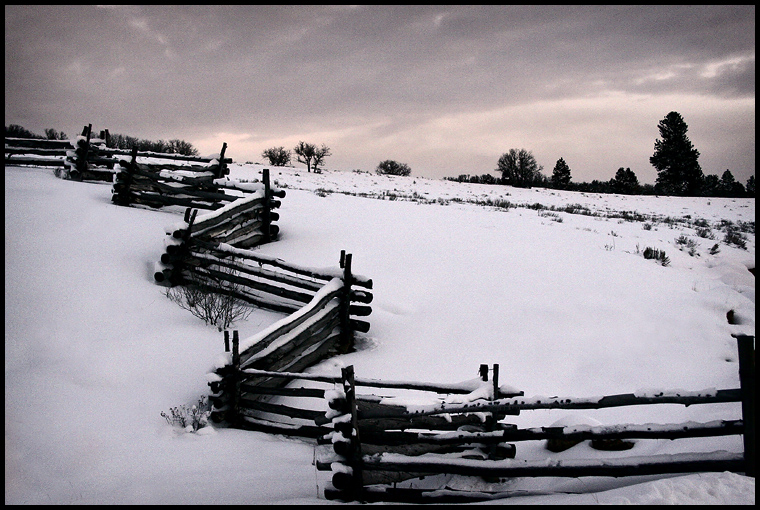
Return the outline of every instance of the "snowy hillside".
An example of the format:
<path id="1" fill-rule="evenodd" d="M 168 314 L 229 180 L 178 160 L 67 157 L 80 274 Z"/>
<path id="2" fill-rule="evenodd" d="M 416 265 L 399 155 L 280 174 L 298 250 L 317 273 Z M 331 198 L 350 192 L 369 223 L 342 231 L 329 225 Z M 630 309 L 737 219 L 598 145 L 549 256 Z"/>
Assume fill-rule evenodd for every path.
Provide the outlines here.
<path id="1" fill-rule="evenodd" d="M 755 334 L 755 199 L 689 198 L 601 195 L 459 183 L 418 178 L 270 167 L 274 183 L 288 192 L 279 211 L 280 240 L 259 248 L 262 253 L 307 266 L 337 267 L 341 249 L 353 254 L 353 270 L 374 280 L 371 331 L 359 337 L 357 352 L 326 361 L 311 371 L 336 376 L 339 366 L 354 365 L 357 377 L 452 383 L 474 378 L 481 363 L 501 365 L 501 381 L 524 391 L 526 396 L 587 396 L 680 389 L 735 388 L 739 385 L 736 343 L 731 334 Z M 164 226 L 180 221 L 182 211 L 116 207 L 111 202 L 111 185 L 58 180 L 48 168 L 5 168 L 6 349 L 5 374 L 6 504 L 332 504 L 321 496 L 327 476 L 314 470 L 314 444 L 258 433 L 207 427 L 194 434 L 170 427 L 159 414 L 175 406 L 193 403 L 207 391 L 205 374 L 223 348 L 223 335 L 171 302 L 152 280 L 153 266 L 163 251 Z M 707 473 L 672 477 L 563 479 L 513 479 L 503 488 L 516 494 L 501 503 L 669 503 L 754 504 L 754 479 L 730 473 Z M 663 454 L 714 450 L 743 451 L 740 436 L 682 440 L 640 440 L 629 452 L 598 452 L 584 443 L 556 455 L 537 441 L 518 445 L 517 458 L 532 459 Z M 585 412 L 600 423 L 672 423 L 741 418 L 739 403 L 698 406 L 645 406 Z M 545 425 L 567 417 L 568 411 L 533 411 L 507 420 L 522 427 Z M 258 310 L 236 328 L 244 339 L 282 318 L 280 314 Z M 231 179 L 258 180 L 261 166 L 231 164 Z M 642 255 L 648 246 L 667 253 L 667 267 Z M 453 477 L 445 483 L 460 488 L 471 482 Z"/>

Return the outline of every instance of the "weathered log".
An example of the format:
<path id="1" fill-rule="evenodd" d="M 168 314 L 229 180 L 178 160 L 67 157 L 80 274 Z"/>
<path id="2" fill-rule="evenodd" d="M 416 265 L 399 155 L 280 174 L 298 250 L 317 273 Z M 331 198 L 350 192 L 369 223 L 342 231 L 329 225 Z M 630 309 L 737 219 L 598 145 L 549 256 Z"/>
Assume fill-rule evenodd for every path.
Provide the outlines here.
<path id="1" fill-rule="evenodd" d="M 193 228 L 194 233 L 202 234 L 205 230 L 222 225 L 226 225 L 230 223 L 234 223 L 236 218 L 240 217 L 245 218 L 252 217 L 259 214 L 257 212 L 263 208 L 262 198 L 258 193 L 250 196 L 241 198 L 229 204 L 225 205 L 223 209 L 216 211 L 212 214 L 206 214 L 199 217 Z M 185 229 L 183 228 L 173 233 L 174 237 L 179 237 Z"/>
<path id="2" fill-rule="evenodd" d="M 293 418 L 297 418 L 311 420 L 319 416 L 324 416 L 324 411 L 302 409 L 281 404 L 276 404 L 265 402 L 250 398 L 244 394 L 238 399 L 238 403 L 241 413 L 255 417 L 258 417 L 255 411 L 257 411 L 286 416 Z M 254 413 L 247 413 L 246 410 L 254 411 Z"/>
<path id="3" fill-rule="evenodd" d="M 360 332 L 365 333 L 369 332 L 371 326 L 369 322 L 364 321 L 355 319 L 350 319 L 349 323 L 352 330 Z"/>
<path id="4" fill-rule="evenodd" d="M 370 306 L 355 305 L 351 304 L 349 307 L 349 314 L 357 316 L 369 316 L 372 310 Z"/>
<path id="5" fill-rule="evenodd" d="M 232 283 L 258 291 L 263 292 L 276 296 L 304 303 L 308 303 L 314 296 L 310 294 L 273 285 L 251 279 L 241 275 L 237 275 L 209 268 L 201 268 L 188 265 L 184 268 L 192 273 L 206 277 L 208 282 L 215 283 L 221 281 Z M 237 289 L 242 292 L 247 292 L 247 289 Z"/>
<path id="6" fill-rule="evenodd" d="M 225 295 L 230 295 L 249 302 L 268 301 L 274 304 L 278 302 L 256 292 L 267 294 L 273 297 L 277 297 L 294 302 L 292 306 L 287 303 L 282 303 L 289 310 L 298 310 L 304 303 L 308 303 L 312 296 L 308 294 L 290 290 L 260 282 L 256 282 L 239 276 L 227 275 L 221 272 L 189 266 L 181 266 L 181 275 L 184 280 L 202 285 L 204 290 Z M 219 279 L 236 284 L 238 287 L 219 287 Z"/>
<path id="7" fill-rule="evenodd" d="M 169 205 L 175 205 L 184 207 L 188 207 L 196 209 L 217 209 L 223 206 L 219 203 L 204 202 L 186 198 L 165 195 L 142 193 L 133 193 L 129 191 L 129 202 L 156 208 L 158 208 Z"/>
<path id="8" fill-rule="evenodd" d="M 327 282 L 336 277 L 341 277 L 336 273 L 320 272 L 310 268 L 302 267 L 286 262 L 281 259 L 262 255 L 250 250 L 240 249 L 213 241 L 195 240 L 194 238 L 193 244 L 201 248 L 207 249 L 213 252 L 215 256 L 223 257 L 228 256 L 238 257 L 255 262 L 261 265 L 268 265 L 288 271 L 292 273 L 313 278 Z"/>
<path id="9" fill-rule="evenodd" d="M 61 167 L 66 165 L 66 161 L 62 159 L 58 160 L 48 159 L 32 158 L 18 157 L 14 157 L 10 159 L 5 157 L 5 165 L 11 166 L 14 165 L 47 166 L 56 166 Z"/>
<path id="10" fill-rule="evenodd" d="M 261 236 L 264 225 L 260 220 L 252 220 L 251 221 L 241 225 L 237 225 L 233 228 L 228 230 L 223 233 L 218 234 L 213 238 L 221 242 L 236 246 L 238 242 L 252 237 Z"/>
<path id="11" fill-rule="evenodd" d="M 219 240 L 226 232 L 230 232 L 250 224 L 255 221 L 260 225 L 262 224 L 261 215 L 261 206 L 254 206 L 235 216 L 224 221 L 219 221 L 215 224 L 202 223 L 194 227 L 191 233 L 191 237 L 214 239 L 215 241 L 224 242 Z M 185 232 L 181 229 L 172 234 L 175 236 L 179 233 Z"/>
<path id="12" fill-rule="evenodd" d="M 500 444 L 509 441 L 507 434 L 514 425 L 500 424 L 505 426 L 495 431 L 470 432 L 458 430 L 444 433 L 438 432 L 412 432 L 389 430 L 382 430 L 372 427 L 366 427 L 362 439 L 363 444 L 368 444 L 394 446 L 413 444 L 451 445 Z"/>
<path id="13" fill-rule="evenodd" d="M 539 440 L 548 439 L 563 439 L 576 441 L 591 440 L 624 439 L 636 438 L 643 439 L 676 439 L 692 437 L 706 437 L 743 434 L 744 426 L 742 420 L 717 420 L 705 423 L 689 422 L 677 424 L 625 424 L 610 426 L 543 427 L 539 428 L 509 430 L 504 433 L 504 440 L 509 441 Z"/>
<path id="14" fill-rule="evenodd" d="M 187 281 L 198 285 L 203 289 L 226 295 L 230 295 L 245 302 L 263 309 L 279 312 L 286 314 L 292 314 L 298 311 L 302 308 L 302 303 L 289 303 L 264 296 L 254 296 L 241 291 L 235 292 L 228 289 L 220 289 L 210 284 L 204 284 L 204 280 L 197 275 L 192 274 L 185 270 L 181 270 L 179 276 L 175 276 L 175 271 L 169 270 L 165 270 L 164 274 L 167 280 L 172 281 L 172 278 L 178 278 L 179 281 Z"/>
<path id="15" fill-rule="evenodd" d="M 244 378 L 240 386 L 241 392 L 246 393 L 264 395 L 270 395 L 294 397 L 324 398 L 326 390 L 317 388 L 295 387 L 264 387 L 254 384 L 249 383 Z M 285 384 L 290 383 L 286 379 Z"/>
<path id="16" fill-rule="evenodd" d="M 271 368 L 278 370 L 297 371 L 303 370 L 338 353 L 337 348 L 340 338 L 339 332 L 327 338 L 320 344 L 304 353 L 292 363 L 279 363 Z"/>
<path id="17" fill-rule="evenodd" d="M 4 139 L 6 147 L 24 147 L 58 149 L 72 149 L 74 144 L 69 140 L 58 140 L 38 139 L 6 137 Z"/>
<path id="18" fill-rule="evenodd" d="M 137 151 L 136 156 L 143 158 L 152 158 L 185 161 L 192 161 L 206 163 L 216 160 L 216 158 L 205 158 L 194 156 L 189 156 L 178 154 L 159 153 L 148 151 Z M 132 150 L 107 148 L 103 151 L 114 156 L 132 156 Z M 223 158 L 222 163 L 232 163 L 232 158 Z"/>
<path id="19" fill-rule="evenodd" d="M 389 430 L 397 430 L 404 431 L 408 429 L 423 429 L 445 431 L 452 431 L 466 425 L 475 426 L 482 426 L 484 422 L 480 415 L 475 415 L 453 414 L 449 419 L 439 416 L 406 417 L 372 418 L 366 419 L 360 417 L 359 426 L 361 433 L 375 434 L 379 434 Z"/>
<path id="20" fill-rule="evenodd" d="M 166 253 L 162 254 L 161 261 L 166 264 L 172 264 L 179 260 L 186 264 L 203 267 L 213 264 L 230 269 L 275 282 L 284 284 L 315 292 L 324 286 L 324 282 L 318 282 L 300 277 L 296 275 L 290 275 L 265 269 L 257 265 L 256 266 L 232 259 L 227 258 L 221 259 L 207 253 L 201 253 L 191 252 L 190 256 L 185 257 L 177 253 L 179 247 L 170 245 L 166 247 Z"/>
<path id="21" fill-rule="evenodd" d="M 301 424 L 291 424 L 279 423 L 263 419 L 243 415 L 235 425 L 246 430 L 251 430 L 275 434 L 298 437 L 315 438 L 324 434 L 328 431 L 323 427 Z"/>
<path id="22" fill-rule="evenodd" d="M 682 395 L 640 396 L 633 394 L 621 394 L 595 398 L 556 397 L 546 398 L 516 398 L 496 400 L 491 402 L 465 404 L 443 405 L 427 410 L 414 413 L 416 416 L 455 413 L 494 412 L 501 414 L 510 414 L 529 409 L 597 409 L 636 405 L 661 404 L 678 404 L 687 405 L 713 403 L 738 402 L 741 398 L 739 389 L 730 389 L 726 390 L 707 391 L 703 394 L 689 392 Z"/>
<path id="23" fill-rule="evenodd" d="M 267 368 L 272 367 L 279 363 L 287 364 L 289 361 L 294 360 L 310 347 L 319 343 L 326 338 L 331 335 L 334 329 L 339 323 L 339 318 L 336 313 L 330 312 L 312 324 L 290 340 L 277 348 L 273 350 L 267 351 L 265 355 L 260 352 L 250 357 L 241 368 Z"/>
<path id="24" fill-rule="evenodd" d="M 261 351 L 267 348 L 276 340 L 280 337 L 291 332 L 307 321 L 321 313 L 323 309 L 328 303 L 339 295 L 340 289 L 336 289 L 314 297 L 306 306 L 302 308 L 296 316 L 287 318 L 280 322 L 276 330 L 269 331 L 265 330 L 265 334 L 261 334 L 254 344 L 245 350 L 240 362 L 243 363 L 252 356 Z"/>
<path id="25" fill-rule="evenodd" d="M 68 150 L 60 148 L 40 148 L 30 147 L 26 148 L 18 147 L 9 147 L 6 145 L 5 149 L 6 159 L 9 159 L 9 155 L 29 154 L 53 157 L 65 158 Z"/>
<path id="26" fill-rule="evenodd" d="M 361 461 L 362 470 L 398 471 L 405 472 L 413 471 L 430 474 L 455 474 L 469 476 L 500 477 L 573 477 L 600 476 L 610 477 L 637 476 L 660 474 L 731 471 L 736 472 L 743 472 L 744 466 L 743 454 L 724 452 L 710 452 L 627 458 L 555 461 L 549 464 L 545 461 L 508 460 L 500 461 L 468 461 L 460 459 L 407 458 L 397 455 L 364 456 Z"/>

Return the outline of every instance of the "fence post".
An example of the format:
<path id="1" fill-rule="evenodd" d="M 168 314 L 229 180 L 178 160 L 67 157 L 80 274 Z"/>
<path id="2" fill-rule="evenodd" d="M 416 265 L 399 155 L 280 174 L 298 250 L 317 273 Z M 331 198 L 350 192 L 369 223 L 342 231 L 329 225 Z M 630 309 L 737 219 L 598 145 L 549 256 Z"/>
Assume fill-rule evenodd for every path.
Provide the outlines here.
<path id="1" fill-rule="evenodd" d="M 493 364 L 493 373 L 492 377 L 493 383 L 493 399 L 495 400 L 499 398 L 499 364 Z"/>
<path id="2" fill-rule="evenodd" d="M 240 389 L 240 364 L 239 341 L 238 330 L 234 330 L 232 340 L 232 368 L 230 376 L 230 402 L 229 400 L 230 409 L 227 416 L 227 421 L 237 427 L 239 419 L 239 408 L 238 404 Z"/>
<path id="3" fill-rule="evenodd" d="M 133 178 L 133 172 L 136 165 L 137 151 L 137 147 L 133 147 L 131 151 L 131 160 L 127 167 L 122 169 L 116 176 L 116 181 L 114 184 L 114 195 L 111 200 L 117 204 L 117 205 L 128 206 L 130 202 L 130 190 Z"/>
<path id="4" fill-rule="evenodd" d="M 271 190 L 269 169 L 262 169 L 262 181 L 264 185 L 263 215 L 263 228 L 264 242 L 271 242 L 271 237 L 270 233 L 271 225 L 271 197 L 270 199 Z"/>
<path id="5" fill-rule="evenodd" d="M 340 267 L 344 269 L 343 282 L 343 289 L 340 296 L 341 302 L 341 333 L 339 349 L 340 353 L 345 353 L 349 352 L 353 345 L 354 336 L 349 314 L 350 304 L 350 297 L 352 281 L 351 265 L 352 259 L 352 255 L 342 250 L 341 255 Z"/>
<path id="6" fill-rule="evenodd" d="M 218 173 L 214 176 L 217 178 L 223 178 L 226 173 L 226 167 L 224 161 L 227 144 L 228 143 L 224 142 L 220 154 Z"/>
<path id="7" fill-rule="evenodd" d="M 84 146 L 77 148 L 75 152 L 77 153 L 78 157 L 76 164 L 76 167 L 80 175 L 79 176 L 81 180 L 83 174 L 88 169 L 87 160 L 89 150 L 91 135 L 91 130 L 92 124 L 90 124 L 85 128 L 86 132 L 86 140 Z M 85 134 L 83 131 L 83 135 Z"/>
<path id="8" fill-rule="evenodd" d="M 754 478 L 756 473 L 755 458 L 756 437 L 755 424 L 755 355 L 754 336 L 741 335 L 732 335 L 737 339 L 739 355 L 739 369 L 742 403 L 742 412 L 744 427 L 743 439 L 744 443 L 745 474 Z"/>
<path id="9" fill-rule="evenodd" d="M 354 366 L 352 365 L 341 369 L 342 384 L 346 400 L 346 404 L 347 410 L 350 414 L 350 426 L 349 449 L 346 456 L 347 465 L 351 468 L 350 481 L 351 488 L 347 491 L 350 498 L 360 499 L 363 487 L 363 479 L 361 467 L 361 444 L 359 434 L 357 405 L 355 391 Z"/>
<path id="10" fill-rule="evenodd" d="M 224 340 L 225 352 L 230 352 L 230 342 L 229 331 L 225 329 L 224 334 Z"/>

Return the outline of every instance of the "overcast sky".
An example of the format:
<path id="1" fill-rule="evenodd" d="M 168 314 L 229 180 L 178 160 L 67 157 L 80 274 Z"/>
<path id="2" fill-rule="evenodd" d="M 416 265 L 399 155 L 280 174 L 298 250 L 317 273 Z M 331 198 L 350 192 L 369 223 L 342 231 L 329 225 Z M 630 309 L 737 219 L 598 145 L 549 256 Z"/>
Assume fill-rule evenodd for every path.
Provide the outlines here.
<path id="1" fill-rule="evenodd" d="M 657 125 L 670 111 L 678 111 L 686 121 L 704 173 L 721 175 L 728 168 L 742 184 L 755 171 L 755 6 L 748 6 L 227 6 L 5 6 L 5 125 L 18 124 L 39 134 L 52 127 L 73 137 L 91 122 L 94 129 L 150 139 L 185 139 L 205 154 L 218 152 L 225 141 L 235 162 L 262 161 L 262 150 L 279 145 L 291 150 L 299 140 L 332 148 L 325 165 L 330 169 L 374 171 L 378 163 L 389 158 L 410 165 L 413 175 L 432 177 L 493 173 L 499 157 L 512 148 L 530 149 L 548 177 L 560 157 L 566 159 L 575 182 L 611 179 L 619 167 L 630 167 L 642 183 L 654 183 L 657 173 L 648 162 L 659 134 Z"/>

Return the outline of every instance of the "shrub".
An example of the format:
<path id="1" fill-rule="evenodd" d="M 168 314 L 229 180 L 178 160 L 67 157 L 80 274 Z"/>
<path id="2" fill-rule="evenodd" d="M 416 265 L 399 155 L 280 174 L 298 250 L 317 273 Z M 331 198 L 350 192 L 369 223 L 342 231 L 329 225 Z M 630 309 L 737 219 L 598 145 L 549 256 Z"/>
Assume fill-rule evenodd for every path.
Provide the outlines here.
<path id="1" fill-rule="evenodd" d="M 187 405 L 170 408 L 170 413 L 161 412 L 161 416 L 166 420 L 169 425 L 180 427 L 187 432 L 195 432 L 199 429 L 205 427 L 208 423 L 208 419 L 211 409 L 210 403 L 207 402 L 205 396 L 201 396 L 196 405 L 192 405 L 189 409 Z"/>
<path id="2" fill-rule="evenodd" d="M 680 235 L 675 241 L 677 245 L 680 245 L 679 249 L 684 250 L 682 249 L 686 248 L 690 256 L 694 256 L 697 252 L 696 250 L 698 246 L 698 244 L 695 240 L 687 238 L 685 235 Z"/>
<path id="3" fill-rule="evenodd" d="M 727 229 L 724 239 L 725 243 L 730 245 L 733 244 L 742 249 L 746 250 L 746 244 L 747 236 L 741 233 L 738 228 L 730 225 Z"/>
<path id="4" fill-rule="evenodd" d="M 385 160 L 378 164 L 376 171 L 377 174 L 386 175 L 410 176 L 411 170 L 409 166 L 403 163 L 400 163 L 393 160 Z"/>
<path id="5" fill-rule="evenodd" d="M 643 255 L 645 259 L 653 259 L 658 261 L 661 265 L 665 267 L 670 264 L 670 259 L 666 255 L 664 251 L 649 247 L 644 249 Z"/>
<path id="6" fill-rule="evenodd" d="M 209 284 L 191 284 L 167 289 L 165 294 L 172 301 L 176 303 L 182 308 L 189 311 L 195 316 L 203 320 L 208 325 L 215 325 L 221 331 L 229 328 L 231 324 L 239 320 L 245 320 L 254 310 L 246 302 L 234 296 L 240 292 L 241 286 L 223 278 L 208 275 Z M 221 274 L 231 275 L 234 271 L 221 265 L 218 269 Z"/>

